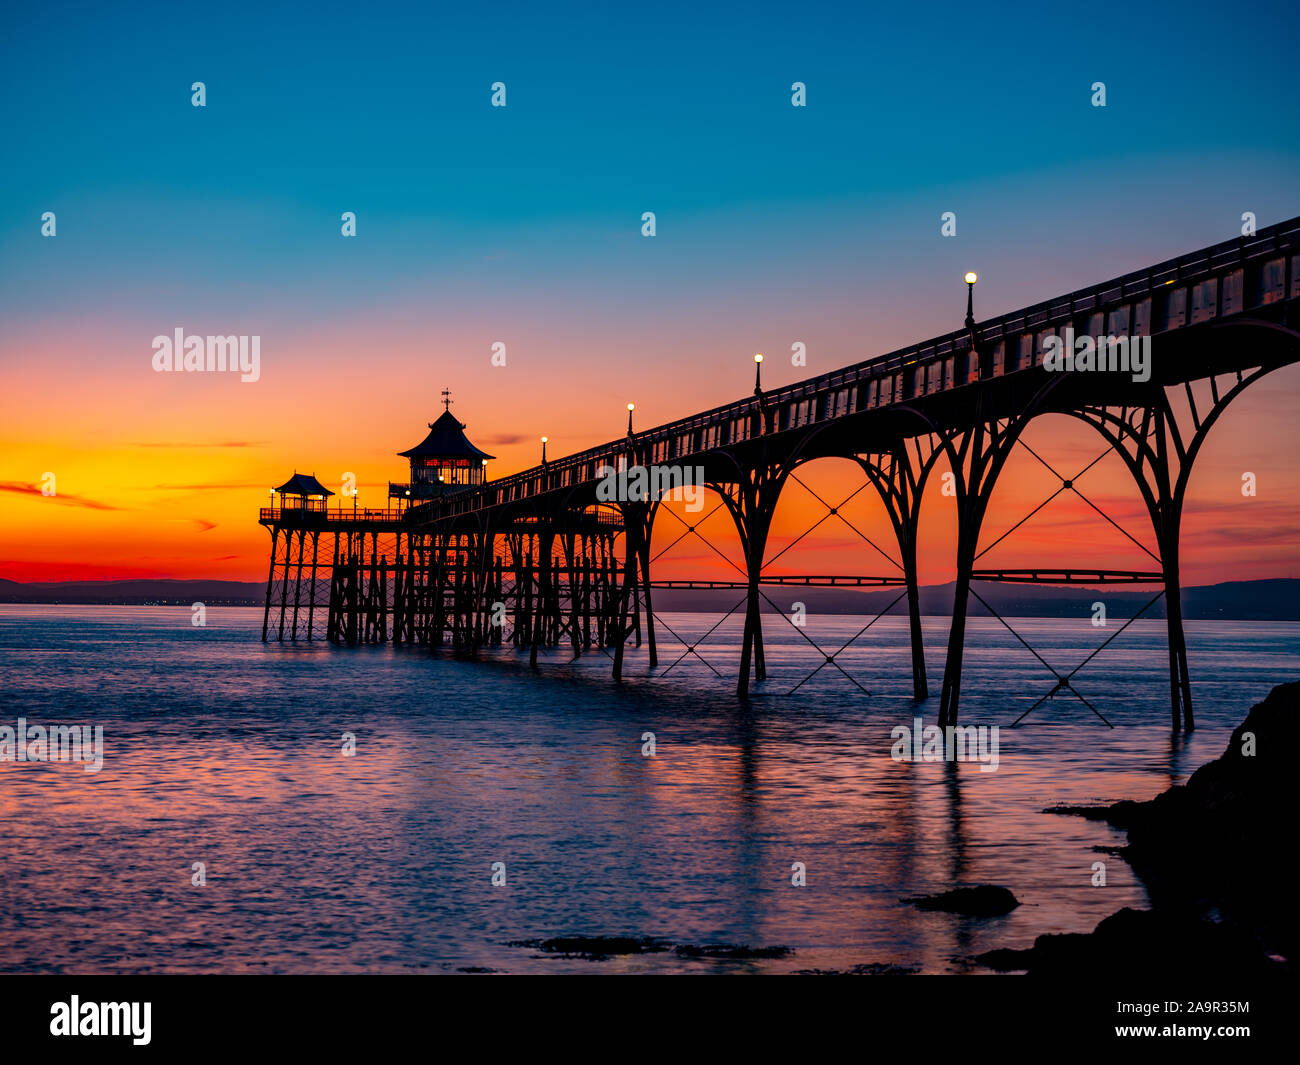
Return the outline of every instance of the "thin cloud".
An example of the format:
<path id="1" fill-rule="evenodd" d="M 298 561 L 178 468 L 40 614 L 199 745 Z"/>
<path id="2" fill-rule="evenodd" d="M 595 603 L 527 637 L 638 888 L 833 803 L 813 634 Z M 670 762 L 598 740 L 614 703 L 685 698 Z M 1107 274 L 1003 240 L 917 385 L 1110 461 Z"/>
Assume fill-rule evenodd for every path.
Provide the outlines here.
<path id="1" fill-rule="evenodd" d="M 217 527 L 217 523 L 201 519 L 194 519 L 195 523 L 199 526 L 199 532 L 207 532 Z"/>
<path id="2" fill-rule="evenodd" d="M 85 497 L 61 493 L 57 493 L 46 497 L 54 501 L 90 509 L 109 511 L 120 511 L 125 509 Z M 0 491 L 23 495 L 31 495 L 44 496 L 41 487 L 33 483 L 13 482 L 0 482 Z"/>
<path id="3" fill-rule="evenodd" d="M 160 484 L 153 487 L 158 490 L 207 491 L 218 490 L 229 490 L 266 489 L 267 485 L 260 483 L 226 484 L 208 483 L 210 484 Z"/>
<path id="4" fill-rule="evenodd" d="M 227 441 L 225 442 L 135 442 L 131 446 L 147 448 L 243 448 L 268 446 L 268 441 Z"/>

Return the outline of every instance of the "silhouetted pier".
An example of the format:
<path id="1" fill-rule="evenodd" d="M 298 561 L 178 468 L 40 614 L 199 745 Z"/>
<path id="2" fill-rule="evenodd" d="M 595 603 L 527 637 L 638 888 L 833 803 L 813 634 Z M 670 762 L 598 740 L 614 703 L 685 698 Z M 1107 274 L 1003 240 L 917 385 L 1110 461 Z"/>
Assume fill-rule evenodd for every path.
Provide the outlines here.
<path id="1" fill-rule="evenodd" d="M 658 665 L 652 590 L 684 583 L 652 581 L 650 539 L 665 493 L 609 501 L 598 491 L 609 469 L 690 467 L 718 495 L 734 522 L 743 550 L 743 581 L 689 584 L 743 589 L 745 622 L 737 690 L 742 696 L 766 676 L 760 606 L 769 582 L 897 585 L 909 608 L 914 696 L 929 697 L 920 623 L 916 549 L 920 502 L 927 480 L 941 462 L 952 475 L 957 512 L 956 591 L 941 692 L 939 724 L 957 721 L 968 604 L 974 581 L 1155 585 L 1166 606 L 1172 725 L 1190 730 L 1194 722 L 1180 602 L 1179 533 L 1188 478 L 1206 435 L 1233 399 L 1270 371 L 1300 360 L 1300 218 L 993 319 L 977 322 L 970 305 L 962 330 L 771 391 L 757 386 L 745 399 L 644 431 L 633 431 L 631 409 L 626 437 L 499 479 L 486 479 L 487 455 L 471 445 L 448 408 L 423 443 L 409 450 L 411 480 L 389 487 L 389 510 L 327 509 L 325 487 L 298 474 L 280 487 L 281 506 L 261 511 L 272 538 L 263 639 L 314 639 L 316 610 L 326 610 L 325 637 L 345 643 L 386 641 L 473 650 L 507 642 L 530 650 L 568 643 L 576 656 L 597 647 L 612 651 L 614 677 L 621 677 L 627 643 L 647 644 L 650 667 Z M 1064 414 L 1087 423 L 1124 460 L 1146 504 L 1157 550 L 1151 551 L 1122 529 L 1153 560 L 1148 571 L 1053 568 L 990 570 L 977 568 L 984 517 L 997 479 L 1029 422 L 1044 414 Z M 900 577 L 770 577 L 764 573 L 768 533 L 779 495 L 802 464 L 831 456 L 856 462 L 889 513 L 899 552 Z M 1119 372 L 1050 372 L 1042 366 L 1045 341 L 1070 331 L 1080 337 L 1151 337 L 1150 379 Z M 1073 689 L 1070 674 L 1058 673 L 1052 695 Z M 316 603 L 317 579 L 328 582 L 327 602 Z M 1067 491 L 1077 478 L 1052 470 Z"/>

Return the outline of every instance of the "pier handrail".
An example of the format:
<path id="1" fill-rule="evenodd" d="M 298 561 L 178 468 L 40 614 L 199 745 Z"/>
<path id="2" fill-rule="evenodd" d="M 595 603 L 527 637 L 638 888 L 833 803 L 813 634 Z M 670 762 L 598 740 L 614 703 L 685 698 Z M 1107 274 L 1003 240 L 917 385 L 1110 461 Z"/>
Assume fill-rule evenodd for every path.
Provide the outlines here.
<path id="1" fill-rule="evenodd" d="M 390 508 L 386 509 L 362 508 L 355 510 L 344 508 L 325 510 L 291 508 L 260 508 L 259 521 L 281 522 L 287 517 L 296 517 L 309 522 L 334 523 L 345 523 L 365 521 L 400 521 L 407 512 L 406 509 Z"/>

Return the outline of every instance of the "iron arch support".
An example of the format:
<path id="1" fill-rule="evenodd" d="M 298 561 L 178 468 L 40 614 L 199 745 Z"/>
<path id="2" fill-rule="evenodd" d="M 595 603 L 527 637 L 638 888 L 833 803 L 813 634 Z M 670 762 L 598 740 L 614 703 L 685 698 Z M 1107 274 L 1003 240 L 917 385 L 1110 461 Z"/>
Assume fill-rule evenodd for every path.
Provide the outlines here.
<path id="1" fill-rule="evenodd" d="M 1026 427 L 1045 407 L 1064 375 L 1052 373 L 1014 417 L 998 419 L 985 409 L 977 409 L 970 427 L 940 432 L 938 445 L 948 457 L 954 481 L 958 521 L 957 551 L 953 606 L 938 717 L 940 727 L 955 726 L 957 722 L 969 597 L 980 532 L 994 486 L 1012 451 Z"/>
<path id="2" fill-rule="evenodd" d="M 1181 521 L 1186 492 L 1195 461 L 1210 431 L 1231 403 L 1251 385 L 1281 366 L 1272 363 L 1232 374 L 1237 379 L 1223 394 L 1218 391 L 1217 376 L 1208 378 L 1212 403 L 1203 415 L 1198 409 L 1190 382 L 1185 385 L 1192 422 L 1190 434 L 1179 423 L 1165 385 L 1153 390 L 1144 405 L 1122 406 L 1117 414 L 1112 407 L 1093 405 L 1062 412 L 1090 426 L 1120 454 L 1147 507 L 1159 555 L 1166 605 L 1169 655 L 1171 728 L 1193 731 L 1195 723 L 1181 601 L 1180 554 Z M 1296 341 L 1300 341 L 1290 330 L 1280 330 Z"/>

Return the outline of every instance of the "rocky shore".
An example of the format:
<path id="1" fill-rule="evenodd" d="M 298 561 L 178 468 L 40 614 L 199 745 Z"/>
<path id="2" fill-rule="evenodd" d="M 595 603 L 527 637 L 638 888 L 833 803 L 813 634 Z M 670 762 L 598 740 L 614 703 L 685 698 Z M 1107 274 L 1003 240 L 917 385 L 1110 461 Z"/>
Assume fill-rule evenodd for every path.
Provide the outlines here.
<path id="1" fill-rule="evenodd" d="M 997 970 L 1026 970 L 1032 975 L 1082 976 L 1104 972 L 1189 978 L 1291 971 L 1299 927 L 1295 894 L 1297 788 L 1292 758 L 1300 749 L 1300 682 L 1277 686 L 1235 729 L 1224 754 L 1197 770 L 1185 785 L 1174 786 L 1148 802 L 1123 801 L 1107 807 L 1054 808 L 1048 812 L 1100 819 L 1128 833 L 1128 845 L 1118 850 L 1146 884 L 1153 908 L 1148 911 L 1122 910 L 1102 921 L 1091 934 L 1040 935 L 1029 950 L 991 950 L 975 960 Z"/>

